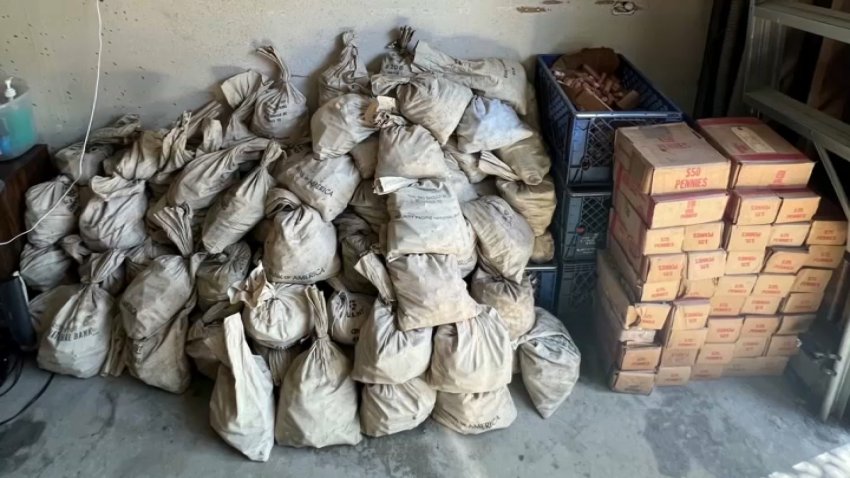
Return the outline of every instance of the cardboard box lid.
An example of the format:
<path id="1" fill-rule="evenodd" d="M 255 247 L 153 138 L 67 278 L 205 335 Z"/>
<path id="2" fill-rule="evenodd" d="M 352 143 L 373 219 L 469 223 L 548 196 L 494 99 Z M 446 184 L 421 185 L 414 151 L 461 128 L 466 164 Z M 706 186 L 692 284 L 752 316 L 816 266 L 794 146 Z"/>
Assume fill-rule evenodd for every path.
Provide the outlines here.
<path id="1" fill-rule="evenodd" d="M 721 221 L 684 226 L 684 236 L 682 246 L 682 250 L 686 252 L 691 252 L 715 250 L 720 248 L 722 244 L 724 223 Z"/>
<path id="2" fill-rule="evenodd" d="M 800 342 L 797 335 L 774 335 L 770 340 L 765 356 L 788 356 L 795 355 L 799 350 Z"/>
<path id="3" fill-rule="evenodd" d="M 833 274 L 832 269 L 806 268 L 801 268 L 798 272 L 791 288 L 792 292 L 806 292 L 815 293 L 825 291 Z"/>
<path id="4" fill-rule="evenodd" d="M 691 376 L 691 380 L 703 380 L 716 379 L 721 377 L 723 373 L 725 365 L 723 364 L 696 364 L 692 367 Z"/>
<path id="5" fill-rule="evenodd" d="M 655 386 L 678 386 L 687 384 L 690 378 L 691 370 L 691 366 L 677 366 L 675 367 L 659 367 L 656 373 L 656 377 Z"/>
<path id="6" fill-rule="evenodd" d="M 695 280 L 693 281 L 685 279 L 682 280 L 679 294 L 679 298 L 684 299 L 694 299 L 703 298 L 708 299 L 715 295 L 716 285 L 717 279 L 709 279 Z"/>
<path id="7" fill-rule="evenodd" d="M 715 295 L 710 299 L 711 303 L 711 315 L 726 317 L 739 315 L 744 304 L 748 296 L 738 296 L 740 295 L 728 296 Z"/>
<path id="8" fill-rule="evenodd" d="M 767 256 L 763 270 L 766 273 L 773 273 L 796 274 L 809 258 L 809 252 L 804 248 L 773 247 L 768 249 Z"/>
<path id="9" fill-rule="evenodd" d="M 803 160 L 775 160 L 769 161 L 737 159 L 733 159 L 732 164 L 730 184 L 732 188 L 803 187 L 807 185 L 815 163 L 807 159 Z"/>
<path id="10" fill-rule="evenodd" d="M 691 366 L 695 363 L 699 350 L 693 348 L 687 349 L 663 348 L 660 362 L 660 366 L 663 367 Z"/>
<path id="11" fill-rule="evenodd" d="M 687 267 L 685 277 L 689 280 L 699 280 L 720 277 L 724 275 L 726 264 L 726 250 L 718 249 L 720 250 L 697 252 L 687 252 Z"/>
<path id="12" fill-rule="evenodd" d="M 783 224 L 773 224 L 770 236 L 768 242 L 768 246 L 802 246 L 806 241 L 812 223 L 787 223 Z"/>
<path id="13" fill-rule="evenodd" d="M 642 394 L 647 395 L 651 393 L 654 387 L 655 376 L 654 372 L 615 371 L 613 371 L 609 384 L 612 391 L 623 393 Z"/>
<path id="14" fill-rule="evenodd" d="M 758 295 L 784 297 L 789 294 L 796 278 L 796 275 L 784 274 L 762 273 L 758 275 L 758 279 L 755 284 L 752 291 L 752 295 Z"/>
<path id="15" fill-rule="evenodd" d="M 751 117 L 730 117 L 726 118 L 711 118 L 698 120 L 697 124 L 705 137 L 710 142 L 722 153 L 726 156 L 732 158 L 758 160 L 777 160 L 790 159 L 809 160 L 806 156 L 759 119 Z"/>
<path id="16" fill-rule="evenodd" d="M 782 201 L 772 190 L 734 190 L 731 193 L 727 210 L 727 217 L 731 223 L 741 225 L 768 225 L 773 223 L 780 209 Z"/>
<path id="17" fill-rule="evenodd" d="M 753 274 L 749 274 L 747 275 L 725 275 L 719 278 L 717 284 L 715 294 L 720 295 L 745 296 L 750 295 L 755 285 L 759 275 Z"/>
<path id="18" fill-rule="evenodd" d="M 710 317 L 707 324 L 706 343 L 729 343 L 734 344 L 739 338 L 743 325 L 743 317 Z"/>
<path id="19" fill-rule="evenodd" d="M 817 312 L 823 299 L 823 293 L 796 293 L 792 292 L 787 296 L 780 309 L 784 314 L 794 314 L 813 313 Z"/>
<path id="20" fill-rule="evenodd" d="M 766 337 L 770 336 L 776 332 L 779 327 L 781 320 L 779 316 L 767 316 L 749 315 L 744 318 L 741 334 L 741 337 L 763 336 Z"/>
<path id="21" fill-rule="evenodd" d="M 781 199 L 781 205 L 778 211 L 775 220 L 776 223 L 785 223 L 808 222 L 812 219 L 818 208 L 821 199 L 819 195 L 808 189 L 777 190 L 776 193 Z"/>
<path id="22" fill-rule="evenodd" d="M 835 269 L 840 265 L 845 253 L 845 246 L 841 245 L 809 245 L 808 250 L 807 258 L 804 266 L 813 267 Z"/>
<path id="23" fill-rule="evenodd" d="M 711 309 L 710 299 L 681 299 L 673 302 L 673 309 L 671 315 L 671 327 L 675 329 L 700 329 L 704 328 Z"/>
<path id="24" fill-rule="evenodd" d="M 747 297 L 745 302 L 741 309 L 741 314 L 766 315 L 774 315 L 778 310 L 783 300 L 783 298 L 779 296 L 761 295 L 751 295 Z"/>
<path id="25" fill-rule="evenodd" d="M 815 314 L 789 314 L 781 316 L 781 322 L 779 327 L 776 332 L 777 335 L 796 335 L 808 331 L 809 329 L 816 319 L 817 315 Z"/>
<path id="26" fill-rule="evenodd" d="M 697 191 L 726 189 L 731 163 L 684 123 L 655 125 L 618 128 L 615 137 L 615 160 L 619 161 L 642 192 L 653 195 L 686 191 Z"/>
<path id="27" fill-rule="evenodd" d="M 772 230 L 772 225 L 741 225 L 727 224 L 725 228 L 725 233 L 724 246 L 727 251 L 763 251 L 767 246 Z"/>
<path id="28" fill-rule="evenodd" d="M 697 358 L 697 364 L 704 364 L 708 363 L 721 364 L 725 364 L 733 360 L 736 343 L 705 343 L 701 349 Z"/>
<path id="29" fill-rule="evenodd" d="M 764 354 L 771 336 L 766 335 L 760 336 L 744 336 L 743 334 L 735 344 L 734 353 L 734 357 L 758 357 Z"/>
<path id="30" fill-rule="evenodd" d="M 705 341 L 707 329 L 695 329 L 689 330 L 677 329 L 673 329 L 668 325 L 662 332 L 662 340 L 665 348 L 688 349 L 697 349 L 701 348 Z"/>
<path id="31" fill-rule="evenodd" d="M 761 271 L 766 253 L 763 249 L 762 251 L 733 251 L 727 252 L 727 257 L 725 270 L 725 274 L 730 275 L 751 274 L 755 274 Z"/>

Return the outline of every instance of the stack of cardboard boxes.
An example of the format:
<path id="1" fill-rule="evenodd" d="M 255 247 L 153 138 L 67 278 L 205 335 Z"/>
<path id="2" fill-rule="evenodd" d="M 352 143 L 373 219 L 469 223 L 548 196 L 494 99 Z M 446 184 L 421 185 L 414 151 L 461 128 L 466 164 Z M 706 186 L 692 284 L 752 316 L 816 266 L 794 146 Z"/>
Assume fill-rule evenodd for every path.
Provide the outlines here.
<path id="1" fill-rule="evenodd" d="M 700 124 L 710 144 L 683 123 L 618 129 L 615 143 L 615 188 L 608 249 L 598 255 L 597 335 L 611 371 L 611 387 L 618 392 L 648 393 L 657 385 L 680 385 L 692 380 L 730 375 L 780 374 L 798 346 L 797 335 L 811 325 L 832 272 L 843 256 L 847 222 L 830 216 L 817 195 L 804 189 L 814 164 L 763 124 L 753 119 L 722 119 Z"/>

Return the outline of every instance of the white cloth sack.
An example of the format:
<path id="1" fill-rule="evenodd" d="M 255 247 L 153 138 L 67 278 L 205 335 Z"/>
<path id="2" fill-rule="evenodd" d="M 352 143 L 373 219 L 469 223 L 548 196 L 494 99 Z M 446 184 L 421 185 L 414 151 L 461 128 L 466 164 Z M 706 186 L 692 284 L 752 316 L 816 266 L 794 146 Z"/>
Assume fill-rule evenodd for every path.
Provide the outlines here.
<path id="1" fill-rule="evenodd" d="M 376 188 L 388 193 L 391 189 L 385 185 L 388 179 L 396 178 L 419 179 L 442 179 L 448 176 L 449 172 L 444 159 L 444 155 L 440 145 L 431 133 L 423 127 L 416 124 L 408 124 L 402 119 L 396 116 L 394 120 L 390 119 L 380 131 L 377 163 L 374 175 Z"/>
<path id="2" fill-rule="evenodd" d="M 26 285 L 34 290 L 43 292 L 50 290 L 62 283 L 70 281 L 69 272 L 74 263 L 73 259 L 69 256 L 59 247 L 53 245 L 41 248 L 35 247 L 28 243 L 23 248 L 20 258 L 19 268 L 20 274 Z"/>
<path id="3" fill-rule="evenodd" d="M 415 428 L 425 421 L 431 413 L 434 407 L 436 399 L 436 393 L 422 378 L 415 378 L 401 384 L 368 384 L 363 387 L 361 395 L 360 416 L 361 429 L 363 434 L 374 437 L 386 436 Z"/>
<path id="4" fill-rule="evenodd" d="M 475 96 L 469 104 L 461 119 L 456 131 L 458 139 L 458 149 L 463 152 L 471 153 L 505 147 L 527 138 L 533 134 L 532 130 L 520 120 L 515 111 L 508 105 L 497 99 Z"/>
<path id="5" fill-rule="evenodd" d="M 475 233 L 471 226 L 470 227 L 467 221 L 467 234 L 468 232 L 467 249 L 463 252 L 456 256 L 461 276 L 465 278 L 474 271 L 478 263 L 477 240 Z"/>
<path id="6" fill-rule="evenodd" d="M 163 139 L 168 130 L 144 130 L 130 147 L 124 150 L 120 157 L 111 168 L 115 174 L 129 180 L 150 179 L 163 167 L 166 159 L 162 154 Z M 105 167 L 107 162 L 103 162 Z"/>
<path id="7" fill-rule="evenodd" d="M 534 291 L 527 274 L 519 284 L 491 274 L 480 267 L 472 278 L 470 288 L 472 298 L 481 304 L 494 307 L 509 333 L 511 340 L 516 340 L 521 336 L 525 334 L 533 327 L 535 322 L 534 299 Z"/>
<path id="8" fill-rule="evenodd" d="M 350 156 L 346 155 L 332 158 L 322 159 L 315 155 L 310 155 L 301 159 L 288 161 L 283 177 L 283 185 L 299 197 L 304 203 L 318 211 L 324 220 L 329 222 L 345 210 L 361 179 L 360 175 Z"/>
<path id="9" fill-rule="evenodd" d="M 218 369 L 210 401 L 210 425 L 223 440 L 238 450 L 251 460 L 263 462 L 267 461 L 274 445 L 274 401 L 273 386 L 269 370 L 262 358 L 257 355 L 253 355 L 246 341 L 239 315 L 232 315 L 224 319 L 223 336 L 207 340 L 218 342 L 212 347 L 222 365 Z"/>
<path id="10" fill-rule="evenodd" d="M 498 179 L 496 184 L 502 198 L 524 217 L 531 228 L 535 236 L 543 235 L 551 223 L 555 212 L 556 204 L 556 191 L 552 178 L 548 175 L 543 181 L 536 185 L 531 185 L 521 182 L 515 182 Z"/>
<path id="11" fill-rule="evenodd" d="M 412 67 L 413 54 L 408 48 L 415 31 L 410 26 L 401 26 L 398 30 L 396 39 L 386 46 L 389 51 L 382 57 L 380 73 L 384 75 L 389 75 L 408 76 L 413 75 Z"/>
<path id="12" fill-rule="evenodd" d="M 534 185 L 540 184 L 549 172 L 551 165 L 551 160 L 543 143 L 542 138 L 537 132 L 527 138 L 512 144 L 498 148 L 494 152 L 498 157 L 512 168 L 525 184 Z"/>
<path id="13" fill-rule="evenodd" d="M 274 63 L 280 73 L 275 83 L 269 88 L 261 92 L 256 99 L 251 125 L 251 130 L 260 136 L 282 140 L 290 143 L 306 136 L 308 131 L 309 112 L 305 96 L 291 83 L 291 76 L 288 68 L 274 47 L 266 46 L 257 49 L 257 53 Z"/>
<path id="14" fill-rule="evenodd" d="M 452 136 L 443 147 L 447 160 L 453 160 L 464 173 L 471 183 L 475 184 L 480 182 L 487 178 L 488 174 L 479 168 L 479 153 L 466 153 L 462 152 L 458 149 L 456 136 Z"/>
<path id="15" fill-rule="evenodd" d="M 201 237 L 204 248 L 209 252 L 214 254 L 239 241 L 264 218 L 264 202 L 268 191 L 276 183 L 269 171 L 273 164 L 282 155 L 282 150 L 276 142 L 269 142 L 267 147 L 259 164 L 254 170 L 229 189 L 218 198 L 206 215 Z"/>
<path id="16" fill-rule="evenodd" d="M 80 235 L 88 248 L 98 252 L 113 249 L 122 249 L 134 247 L 142 243 L 146 235 L 143 219 L 148 206 L 144 180 L 126 180 L 119 176 L 109 177 L 96 176 L 90 180 L 90 187 L 93 194 L 85 204 L 81 212 L 79 220 Z"/>
<path id="17" fill-rule="evenodd" d="M 469 87 L 485 96 L 505 101 L 521 114 L 526 114 L 528 95 L 526 73 L 521 63 L 517 61 L 499 58 L 489 58 L 477 60 L 460 60 L 452 57 L 432 47 L 425 41 L 419 41 L 416 47 L 413 63 L 415 71 L 429 71 L 443 74 L 446 78 Z"/>
<path id="18" fill-rule="evenodd" d="M 489 266 L 491 270 L 514 282 L 520 282 L 525 268 L 533 252 L 534 234 L 525 219 L 510 207 L 504 199 L 496 196 L 484 196 L 476 200 L 465 203 L 462 207 L 464 215 L 475 231 L 478 241 L 479 260 Z"/>
<path id="19" fill-rule="evenodd" d="M 366 180 L 360 182 L 351 199 L 349 205 L 354 212 L 361 218 L 366 221 L 375 233 L 379 231 L 381 226 L 386 224 L 389 220 L 389 215 L 387 209 L 387 196 L 375 194 L 372 185 L 372 181 Z"/>
<path id="20" fill-rule="evenodd" d="M 273 82 L 257 72 L 250 70 L 227 79 L 221 85 L 221 89 L 228 103 L 234 109 L 224 127 L 221 146 L 228 149 L 235 144 L 256 137 L 255 133 L 251 131 L 249 127 L 258 97 L 270 87 Z"/>
<path id="21" fill-rule="evenodd" d="M 227 302 L 218 302 L 208 309 L 201 315 L 190 318 L 190 326 L 187 333 L 185 349 L 186 354 L 191 358 L 199 372 L 211 379 L 216 379 L 220 362 L 212 346 L 216 340 L 223 340 L 224 329 L 222 325 L 225 318 L 231 315 L 240 313 L 241 305 Z"/>
<path id="22" fill-rule="evenodd" d="M 377 130 L 376 126 L 366 118 L 365 114 L 370 104 L 370 98 L 364 95 L 351 93 L 333 99 L 321 105 L 313 115 L 310 124 L 314 151 L 322 158 L 333 158 L 347 154 L 359 143 L 365 140 Z"/>
<path id="23" fill-rule="evenodd" d="M 272 224 L 264 243 L 263 260 L 270 280 L 276 282 L 310 284 L 333 277 L 339 273 L 341 264 L 336 252 L 337 238 L 333 223 L 324 221 L 319 212 L 307 205 L 303 205 L 296 195 L 284 189 L 272 189 L 266 199 L 266 214 L 272 218 Z"/>
<path id="24" fill-rule="evenodd" d="M 340 238 L 340 253 L 342 265 L 341 275 L 337 276 L 347 290 L 373 295 L 377 292 L 371 282 L 356 270 L 356 266 L 362 256 L 377 246 L 378 238 L 376 234 L 372 233 L 367 223 L 349 211 L 339 216 L 334 223 L 337 228 L 337 232 Z"/>
<path id="25" fill-rule="evenodd" d="M 307 349 L 309 342 L 305 340 L 297 343 L 285 349 L 273 348 L 266 347 L 254 341 L 251 344 L 255 352 L 263 357 L 272 375 L 272 379 L 275 387 L 281 386 L 285 377 L 287 371 L 297 357 Z"/>
<path id="26" fill-rule="evenodd" d="M 533 251 L 530 260 L 531 262 L 539 264 L 546 263 L 553 260 L 555 255 L 555 248 L 554 239 L 551 232 L 547 230 L 545 233 L 539 236 L 535 237 Z"/>
<path id="27" fill-rule="evenodd" d="M 361 440 L 358 407 L 357 387 L 351 376 L 351 362 L 342 351 L 328 337 L 327 311 L 321 292 L 312 286 L 307 293 L 315 322 L 315 340 L 307 351 L 298 356 L 287 372 L 281 389 L 275 426 L 275 438 L 278 443 L 286 446 L 319 448 L 335 445 L 357 445 Z"/>
<path id="28" fill-rule="evenodd" d="M 458 200 L 461 204 L 478 198 L 479 196 L 474 185 L 470 182 L 468 177 L 460 168 L 457 162 L 449 154 L 444 151 L 444 155 L 449 172 L 446 181 L 447 185 L 451 188 Z"/>
<path id="29" fill-rule="evenodd" d="M 398 328 L 405 331 L 435 326 L 470 319 L 478 313 L 476 304 L 469 294 L 454 255 L 424 254 L 409 254 L 390 261 L 388 265 L 389 272 L 398 302 Z"/>
<path id="30" fill-rule="evenodd" d="M 128 250 L 125 261 L 126 267 L 125 278 L 127 283 L 130 282 L 149 265 L 152 260 L 158 257 L 166 255 L 175 255 L 179 253 L 173 246 L 161 243 L 153 240 L 148 236 L 143 243 L 135 247 Z"/>
<path id="31" fill-rule="evenodd" d="M 120 251 L 121 251 L 121 259 L 118 265 L 114 267 L 110 267 L 110 272 L 103 277 L 99 284 L 101 288 L 113 297 L 118 297 L 121 293 L 126 285 L 126 276 L 125 272 L 126 268 L 124 264 L 126 259 L 126 250 L 114 250 L 106 253 Z M 102 267 L 102 260 L 101 256 L 105 253 L 92 253 L 84 258 L 78 269 L 80 278 L 93 277 L 102 273 L 97 269 Z"/>
<path id="32" fill-rule="evenodd" d="M 579 350 L 562 322 L 542 308 L 535 308 L 537 320 L 533 329 L 519 340 L 519 350 L 520 364 L 523 381 L 535 407 L 544 418 L 550 417 L 570 394 L 579 377 L 581 356 Z"/>
<path id="33" fill-rule="evenodd" d="M 434 347 L 428 375 L 429 385 L 436 390 L 453 393 L 475 393 L 493 391 L 510 383 L 512 376 L 512 361 L 513 349 L 508 331 L 495 309 L 488 306 L 479 306 L 478 315 L 468 320 L 439 326 L 434 334 Z"/>
<path id="34" fill-rule="evenodd" d="M 246 242 L 237 242 L 225 248 L 221 253 L 207 256 L 199 266 L 196 275 L 196 288 L 198 296 L 198 305 L 201 310 L 207 310 L 215 303 L 229 300 L 228 289 L 236 282 L 244 280 L 249 272 L 251 256 L 251 250 Z"/>
<path id="35" fill-rule="evenodd" d="M 435 407 L 431 417 L 442 425 L 458 433 L 472 435 L 483 433 L 488 431 L 506 428 L 511 425 L 516 418 L 517 412 L 507 386 L 494 391 L 481 393 L 467 394 L 457 394 L 445 392 L 438 392 Z"/>
<path id="36" fill-rule="evenodd" d="M 27 230 L 32 229 L 27 235 L 28 242 L 37 247 L 45 247 L 56 243 L 63 237 L 74 232 L 77 226 L 78 193 L 75 187 L 71 185 L 71 180 L 61 175 L 52 180 L 32 186 L 25 192 L 25 202 L 24 225 Z M 62 196 L 67 190 L 67 195 L 63 198 Z M 54 205 L 57 206 L 51 211 Z M 36 223 L 41 220 L 37 226 Z"/>
<path id="37" fill-rule="evenodd" d="M 90 141 L 86 148 L 86 152 L 83 155 L 83 144 L 80 142 L 65 147 L 58 151 L 54 155 L 54 163 L 59 171 L 71 179 L 77 179 L 79 185 L 87 185 L 92 177 L 102 174 L 102 163 L 113 155 L 113 147 L 105 144 L 92 144 Z"/>
<path id="38" fill-rule="evenodd" d="M 319 105 L 335 98 L 348 93 L 368 94 L 369 75 L 364 64 L 360 61 L 355 33 L 350 30 L 342 33 L 343 48 L 339 55 L 338 61 L 320 73 L 318 80 L 319 94 Z"/>
<path id="39" fill-rule="evenodd" d="M 355 165 L 363 179 L 373 179 L 378 159 L 378 154 L 379 140 L 378 135 L 371 135 L 368 138 L 354 146 L 350 153 L 353 159 Z"/>
<path id="40" fill-rule="evenodd" d="M 490 176 L 485 179 L 473 185 L 480 198 L 481 197 L 486 196 L 498 196 L 499 194 L 498 188 L 496 186 L 496 177 Z"/>
<path id="41" fill-rule="evenodd" d="M 522 179 L 514 172 L 512 168 L 496 156 L 491 151 L 482 151 L 479 155 L 479 159 L 478 166 L 480 170 L 493 177 L 494 181 L 498 181 L 499 179 L 518 182 Z"/>
<path id="42" fill-rule="evenodd" d="M 274 163 L 273 175 L 278 185 L 283 185 L 285 180 L 284 176 L 291 162 L 302 161 L 305 157 L 309 157 L 313 155 L 311 143 L 307 142 L 302 143 L 290 146 L 285 149 L 280 159 Z"/>
<path id="43" fill-rule="evenodd" d="M 333 292 L 329 298 L 327 306 L 330 314 L 330 335 L 335 342 L 348 345 L 354 345 L 357 341 L 363 324 L 369 316 L 376 297 L 342 290 Z"/>

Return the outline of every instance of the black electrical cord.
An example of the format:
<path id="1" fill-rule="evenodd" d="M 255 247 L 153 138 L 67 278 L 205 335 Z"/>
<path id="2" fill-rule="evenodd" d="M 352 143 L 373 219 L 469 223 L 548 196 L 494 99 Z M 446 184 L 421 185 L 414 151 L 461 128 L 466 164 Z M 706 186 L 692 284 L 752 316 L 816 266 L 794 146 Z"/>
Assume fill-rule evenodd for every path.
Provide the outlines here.
<path id="1" fill-rule="evenodd" d="M 51 373 L 49 377 L 45 383 L 36 395 L 29 400 L 18 412 L 11 417 L 0 422 L 0 427 L 1 427 L 13 421 L 31 407 L 44 393 L 52 381 L 55 375 L 54 373 Z"/>
<path id="2" fill-rule="evenodd" d="M 6 390 L 0 393 L 0 397 L 2 397 L 9 393 L 15 386 L 18 382 L 22 373 L 24 361 L 19 355 L 15 354 L 11 356 L 14 357 L 14 363 L 9 369 L 14 375 L 14 376 L 10 385 Z M 1 386 L 5 384 L 0 384 Z"/>

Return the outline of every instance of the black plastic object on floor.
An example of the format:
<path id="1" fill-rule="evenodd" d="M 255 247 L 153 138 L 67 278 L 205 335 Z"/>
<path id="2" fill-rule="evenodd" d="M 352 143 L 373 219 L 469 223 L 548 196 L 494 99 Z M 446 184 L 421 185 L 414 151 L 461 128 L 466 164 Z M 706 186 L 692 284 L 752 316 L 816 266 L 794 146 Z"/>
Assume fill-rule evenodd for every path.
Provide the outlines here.
<path id="1" fill-rule="evenodd" d="M 28 301 L 24 284 L 20 276 L 14 275 L 10 278 L 0 282 L 0 334 L 8 334 L 12 341 L 23 351 L 33 351 L 37 346 L 36 334 L 29 317 L 28 306 Z"/>

